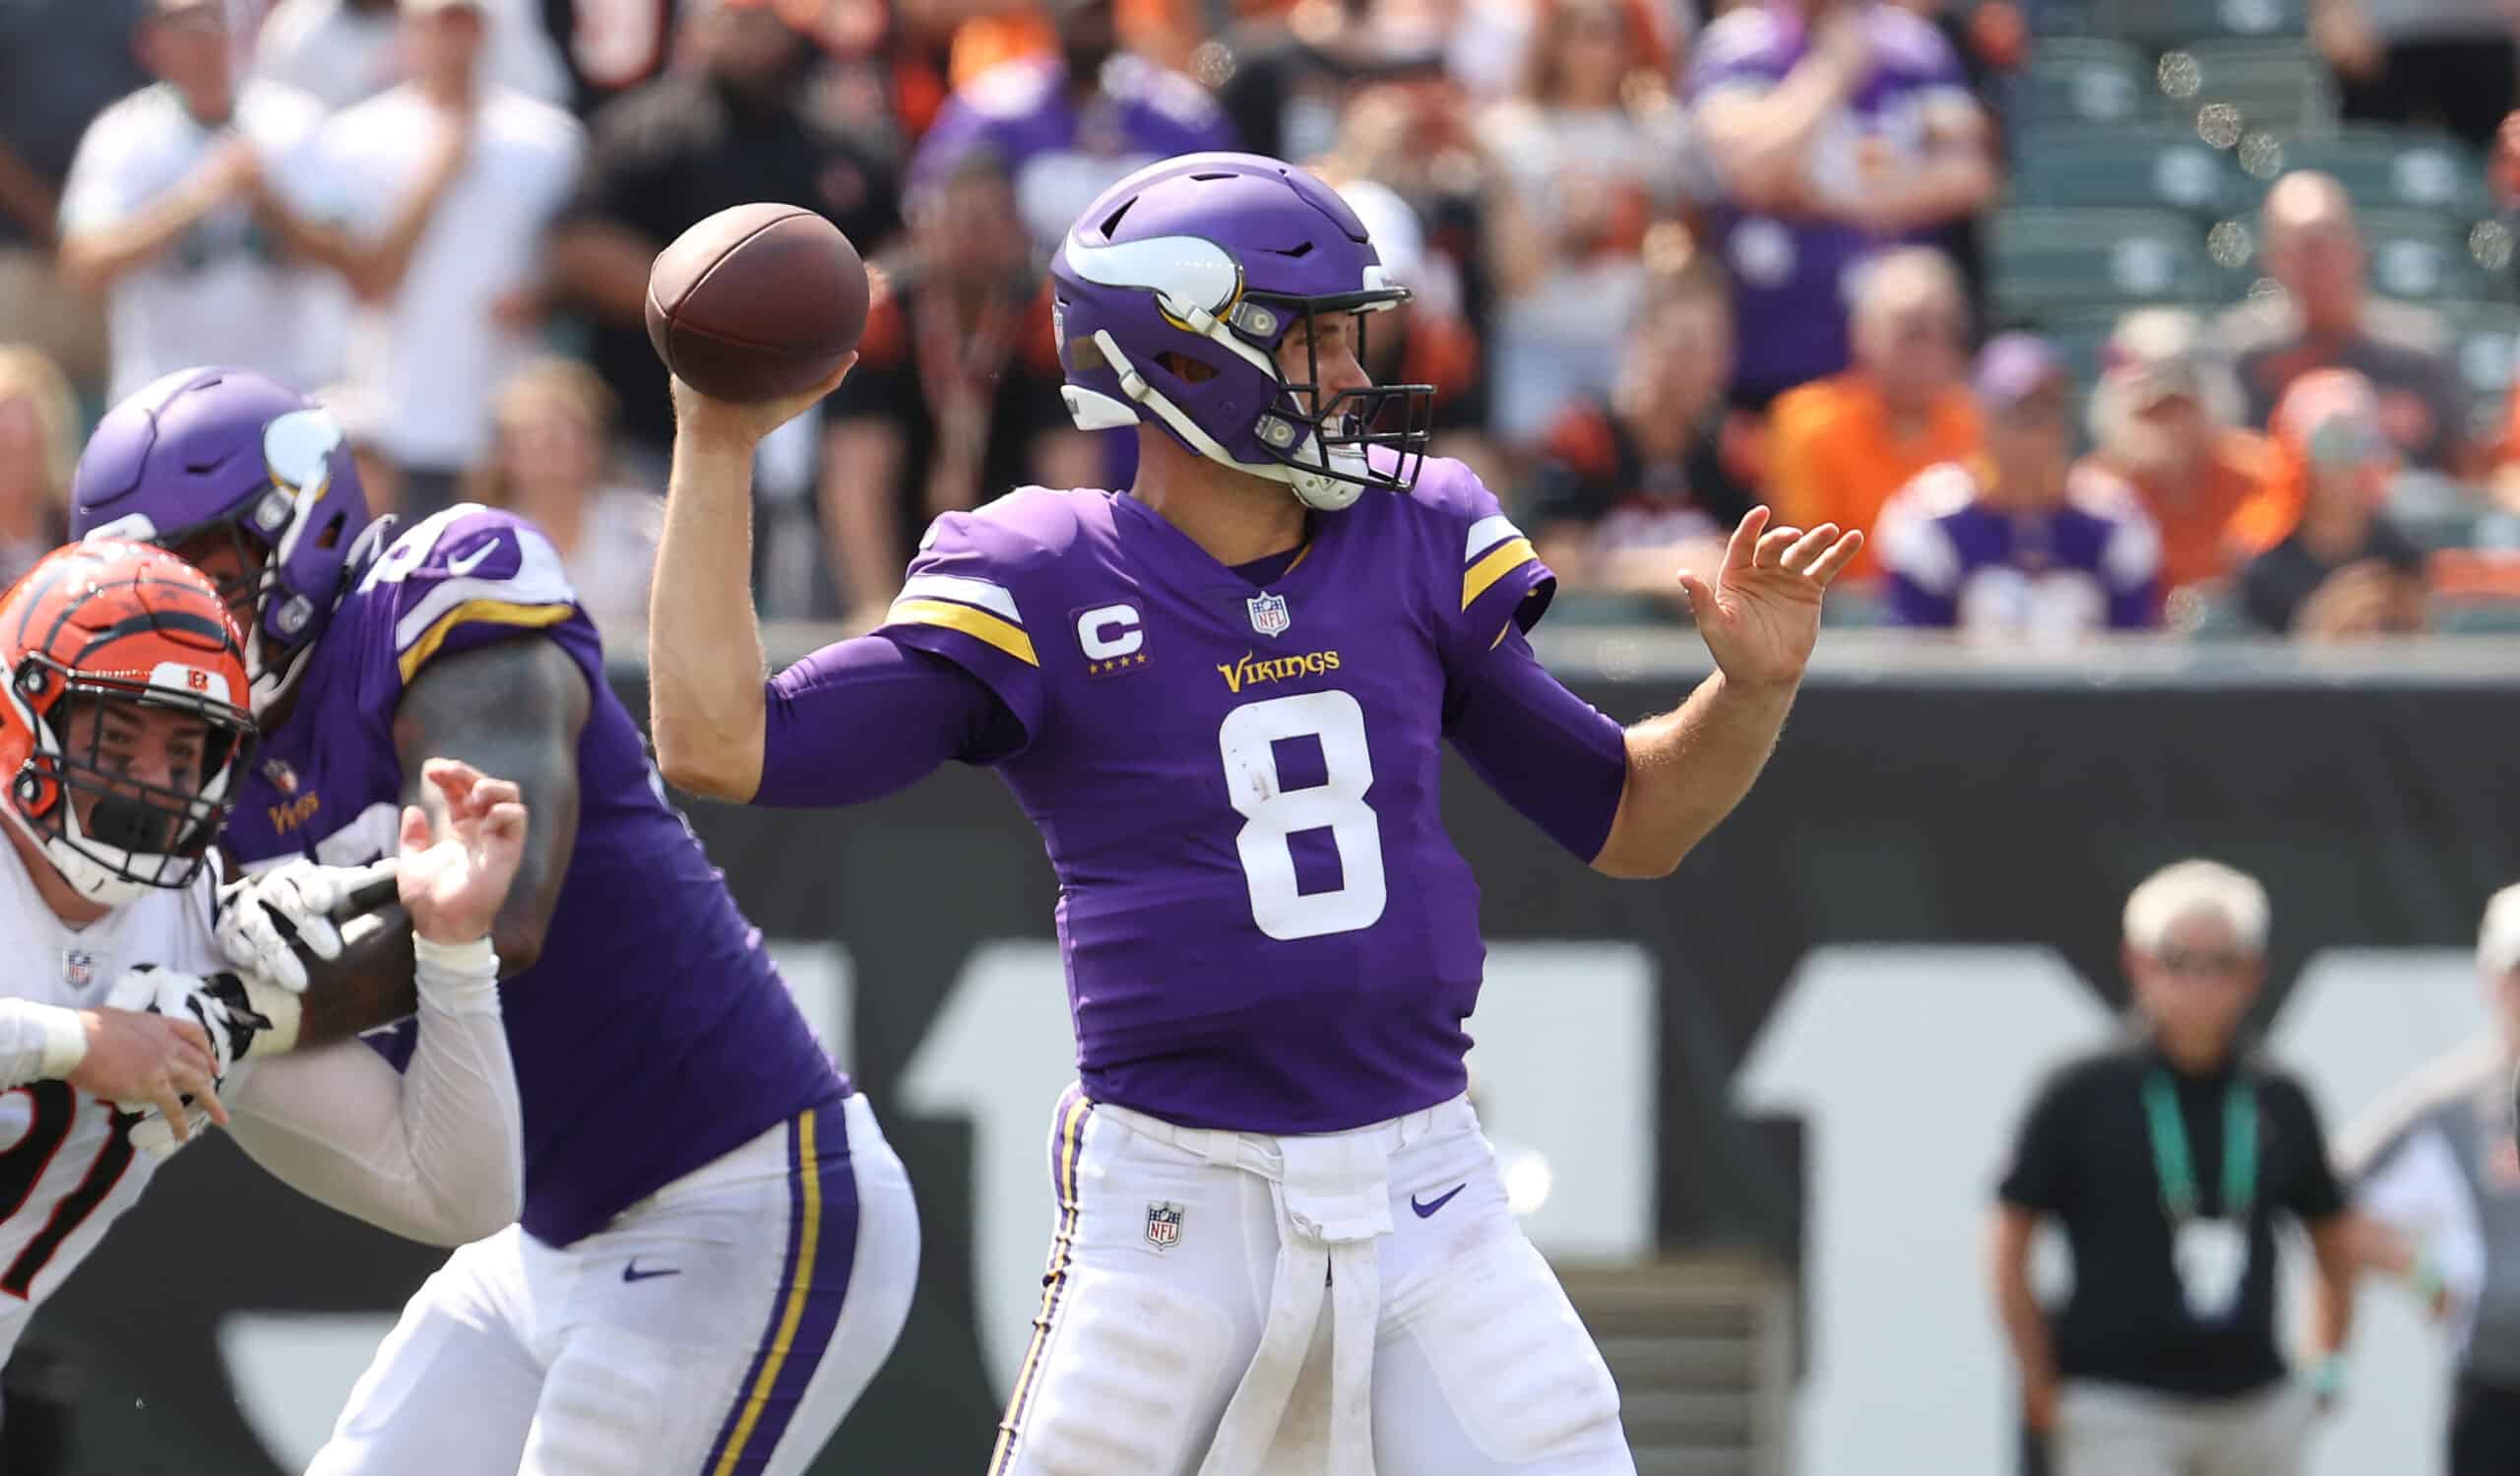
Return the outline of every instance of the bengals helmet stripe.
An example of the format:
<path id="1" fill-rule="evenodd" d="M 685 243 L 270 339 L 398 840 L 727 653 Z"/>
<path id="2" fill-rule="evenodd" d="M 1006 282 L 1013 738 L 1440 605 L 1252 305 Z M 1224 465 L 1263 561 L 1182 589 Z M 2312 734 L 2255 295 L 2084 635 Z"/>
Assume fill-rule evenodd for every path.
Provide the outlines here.
<path id="1" fill-rule="evenodd" d="M 112 906 L 150 887 L 178 887 L 191 882 L 231 807 L 235 781 L 254 740 L 243 640 L 224 601 L 207 576 L 165 549 L 113 540 L 91 540 L 48 554 L 0 600 L 0 813 L 39 846 L 55 868 L 83 895 Z M 171 775 L 166 783 L 131 773 L 103 752 L 104 711 L 116 708 L 174 710 L 199 721 L 206 731 L 196 773 Z M 69 720 L 83 703 L 100 709 L 83 737 Z"/>

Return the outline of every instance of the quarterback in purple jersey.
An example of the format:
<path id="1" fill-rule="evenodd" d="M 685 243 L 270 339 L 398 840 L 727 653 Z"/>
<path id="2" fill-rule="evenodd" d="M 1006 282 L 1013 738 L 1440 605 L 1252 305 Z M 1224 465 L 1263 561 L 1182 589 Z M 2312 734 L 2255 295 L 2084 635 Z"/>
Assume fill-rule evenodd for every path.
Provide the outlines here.
<path id="1" fill-rule="evenodd" d="M 1301 169 L 1255 156 L 1206 153 L 1159 162 L 1112 186 L 1068 232 L 1051 267 L 1067 406 L 1081 428 L 1139 425 L 1140 469 L 1128 493 L 1028 487 L 934 524 L 882 628 L 818 652 L 764 683 L 747 584 L 751 444 L 811 398 L 738 408 L 677 386 L 680 425 L 653 618 L 654 733 L 670 781 L 762 804 L 847 804 L 904 786 L 950 758 L 996 766 L 1040 831 L 1056 875 L 1081 1080 L 1056 1107 L 1049 1145 L 1056 1226 L 1040 1316 L 991 1457 L 992 1476 L 1243 1476 L 1263 1470 L 1424 1476 L 1632 1472 L 1610 1378 L 1546 1265 L 1520 1232 L 1465 1093 L 1465 1029 L 1482 974 L 1475 883 L 1438 815 L 1442 740 L 1555 841 L 1610 875 L 1663 876 L 1742 796 L 1771 748 L 1815 638 L 1823 588 L 1859 546 L 1859 534 L 1740 523 L 1720 570 L 1678 576 L 1720 669 L 1676 711 L 1624 731 L 1558 685 L 1525 643 L 1554 582 L 1493 497 L 1464 466 L 1423 458 L 1430 386 L 1372 386 L 1357 362 L 1369 316 L 1405 300 L 1347 203 Z M 1322 1319 L 1328 1319 L 1326 1418 L 1285 1418 Z"/>
<path id="2" fill-rule="evenodd" d="M 536 819 L 494 935 L 523 1119 L 525 1167 L 520 1223 L 459 1250 L 411 1301 L 310 1468 L 318 1476 L 412 1476 L 459 1471 L 792 1476 L 813 1458 L 886 1355 L 905 1321 L 918 1248 L 909 1184 L 866 1104 L 829 1060 L 696 840 L 666 801 L 634 722 L 604 681 L 600 646 L 545 536 L 514 515 L 464 503 L 410 526 L 369 518 L 341 428 L 294 394 L 248 372 L 208 368 L 172 373 L 107 414 L 79 462 L 73 527 L 174 545 L 220 580 L 246 630 L 252 704 L 265 738 L 223 843 L 250 874 L 224 899 L 220 943 L 234 963 L 302 983 L 309 950 L 319 959 L 300 1037 L 327 1040 L 392 1024 L 410 1013 L 409 923 L 347 951 L 325 916 L 352 871 L 394 846 L 398 811 L 421 782 L 421 756 L 459 757 L 514 779 Z M 409 1026 L 369 1041 L 399 1067 L 410 1049 Z"/>

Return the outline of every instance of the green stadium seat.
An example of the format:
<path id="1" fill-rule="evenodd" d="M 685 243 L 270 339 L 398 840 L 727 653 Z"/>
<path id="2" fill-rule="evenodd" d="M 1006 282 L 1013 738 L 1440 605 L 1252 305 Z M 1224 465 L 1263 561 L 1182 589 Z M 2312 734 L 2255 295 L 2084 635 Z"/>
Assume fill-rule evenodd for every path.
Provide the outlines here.
<path id="1" fill-rule="evenodd" d="M 2097 129 L 2046 136 L 2037 143 L 2035 160 L 2025 160 L 2014 169 L 2009 203 L 2018 206 L 2060 208 L 2171 208 L 2204 221 L 2221 220 L 2243 205 L 2243 179 L 2230 156 L 2204 144 L 2193 131 L 2148 126 L 2119 129 Z"/>
<path id="2" fill-rule="evenodd" d="M 2436 212 L 2402 210 L 2374 210 L 2359 213 L 2373 285 L 2385 295 L 2417 300 L 2452 298 L 2487 299 L 2505 294 L 2499 274 L 2488 273 L 2471 254 L 2468 243 L 2469 224 Z"/>
<path id="3" fill-rule="evenodd" d="M 2036 45 L 2023 82 L 2024 113 L 2034 131 L 2066 128 L 2095 123 L 2131 123 L 2156 116 L 2158 96 L 2149 60 L 2133 46 L 2112 40 L 2078 38 L 2043 40 Z"/>
<path id="4" fill-rule="evenodd" d="M 2297 37 L 2307 30 L 2304 0 L 2095 0 L 2093 31 L 2158 50 L 2190 45 L 2206 39 Z"/>
<path id="5" fill-rule="evenodd" d="M 2318 169 L 2338 176 L 2362 211 L 2404 209 L 2434 212 L 2460 222 L 2463 227 L 2491 214 L 2482 159 L 2455 138 L 2429 130 L 2356 127 L 2328 137 L 2282 139 L 2280 162 L 2262 172 L 2267 181 L 2293 169 Z"/>
<path id="6" fill-rule="evenodd" d="M 2520 601 L 2493 600 L 2489 601 L 2436 601 L 2433 627 L 2443 634 L 2479 635 L 2502 635 L 2520 633 Z"/>
<path id="7" fill-rule="evenodd" d="M 2513 387 L 2516 363 L 2520 363 L 2520 307 L 2508 302 L 2473 301 L 2440 301 L 2428 304 L 2444 318 L 2454 335 L 2454 350 L 2462 376 L 2472 390 L 2498 407 Z"/>
<path id="8" fill-rule="evenodd" d="M 2193 221 L 2162 210 L 2062 210 L 2011 209 L 1997 216 L 1990 237 L 1991 291 L 1999 311 L 2040 323 L 2058 310 L 2102 306 L 2128 300 L 2200 303 L 2218 296 L 2219 284 Z"/>
<path id="9" fill-rule="evenodd" d="M 2334 133 L 2339 109 L 2330 71 L 2300 41 L 2287 39 L 2279 41 L 2241 40 L 2200 40 L 2165 57 L 2160 67 L 2164 80 L 2183 73 L 2195 83 L 2194 93 L 2167 98 L 2174 120 L 2195 120 L 2208 105 L 2236 108 L 2239 127 L 2273 131 L 2285 139 Z"/>

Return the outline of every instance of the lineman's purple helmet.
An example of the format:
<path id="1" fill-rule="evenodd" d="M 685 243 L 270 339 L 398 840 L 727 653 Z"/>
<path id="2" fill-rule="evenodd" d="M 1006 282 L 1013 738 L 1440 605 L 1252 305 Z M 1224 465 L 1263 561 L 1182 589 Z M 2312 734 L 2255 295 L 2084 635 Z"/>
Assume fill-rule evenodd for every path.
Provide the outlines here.
<path id="1" fill-rule="evenodd" d="M 1082 429 L 1153 422 L 1197 455 L 1287 484 L 1309 507 L 1345 508 L 1368 486 L 1404 491 L 1413 484 L 1428 439 L 1433 390 L 1428 385 L 1390 385 L 1344 391 L 1320 405 L 1318 361 L 1300 381 L 1281 374 L 1273 353 L 1298 321 L 1354 313 L 1360 359 L 1364 317 L 1409 300 L 1409 290 L 1388 279 L 1362 223 L 1341 196 L 1301 168 L 1252 154 L 1211 153 L 1177 157 L 1140 169 L 1102 193 L 1072 227 L 1052 263 L 1055 329 L 1071 416 Z"/>
<path id="2" fill-rule="evenodd" d="M 222 596 L 252 598 L 243 615 L 253 710 L 259 717 L 290 685 L 338 605 L 356 539 L 370 518 L 346 435 L 332 417 L 296 394 L 249 370 L 203 367 L 169 373 L 114 407 L 97 425 L 78 464 L 72 491 L 72 535 L 99 534 L 155 544 L 199 558 L 208 539 L 231 540 L 251 580 L 249 587 L 222 586 Z"/>

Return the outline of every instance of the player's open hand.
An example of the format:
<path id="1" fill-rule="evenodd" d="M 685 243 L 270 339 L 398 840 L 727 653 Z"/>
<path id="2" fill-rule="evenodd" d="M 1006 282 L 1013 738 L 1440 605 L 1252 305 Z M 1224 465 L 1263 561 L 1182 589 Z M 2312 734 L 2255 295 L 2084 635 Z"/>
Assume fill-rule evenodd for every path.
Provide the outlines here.
<path id="1" fill-rule="evenodd" d="M 411 916 L 415 935 L 434 943 L 455 945 L 486 937 L 520 863 L 529 822 L 517 785 L 486 776 L 464 762 L 436 757 L 425 763 L 422 776 L 434 791 L 434 805 L 405 805 L 401 827 L 401 851 L 397 875 L 399 898 Z"/>
<path id="2" fill-rule="evenodd" d="M 66 1078 L 73 1087 L 132 1111 L 154 1105 L 164 1117 L 178 1142 L 189 1139 L 192 1127 L 183 1100 L 188 1098 L 217 1123 L 225 1125 L 229 1118 L 215 1094 L 216 1061 L 202 1027 L 192 1020 L 107 1007 L 80 1011 L 87 1036 L 87 1052 L 80 1065 Z"/>
<path id="3" fill-rule="evenodd" d="M 1733 531 L 1713 583 L 1686 568 L 1677 576 L 1703 638 L 1728 681 L 1748 686 L 1792 685 L 1799 680 L 1817 637 L 1824 590 L 1863 546 L 1863 534 L 1824 523 L 1806 532 L 1789 527 L 1769 529 L 1769 509 L 1754 507 Z"/>
<path id="4" fill-rule="evenodd" d="M 678 438 L 689 438 L 715 445 L 743 447 L 747 450 L 838 389 L 858 358 L 852 351 L 823 382 L 796 394 L 754 404 L 718 399 L 693 387 L 678 375 L 669 375 Z"/>

